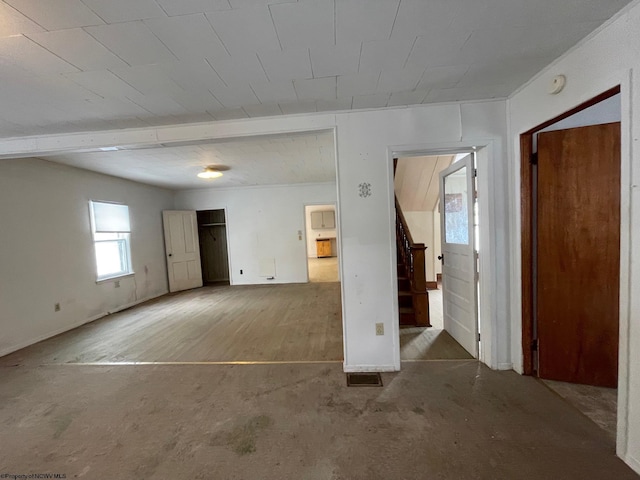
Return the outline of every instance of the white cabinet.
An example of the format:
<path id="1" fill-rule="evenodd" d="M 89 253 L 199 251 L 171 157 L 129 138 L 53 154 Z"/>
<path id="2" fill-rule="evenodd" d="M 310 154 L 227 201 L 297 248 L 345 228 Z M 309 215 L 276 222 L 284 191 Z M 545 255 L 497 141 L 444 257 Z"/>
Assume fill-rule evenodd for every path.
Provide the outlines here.
<path id="1" fill-rule="evenodd" d="M 319 211 L 311 212 L 311 228 L 315 230 L 316 229 L 331 229 L 335 228 L 335 212 L 331 210 L 326 211 Z"/>

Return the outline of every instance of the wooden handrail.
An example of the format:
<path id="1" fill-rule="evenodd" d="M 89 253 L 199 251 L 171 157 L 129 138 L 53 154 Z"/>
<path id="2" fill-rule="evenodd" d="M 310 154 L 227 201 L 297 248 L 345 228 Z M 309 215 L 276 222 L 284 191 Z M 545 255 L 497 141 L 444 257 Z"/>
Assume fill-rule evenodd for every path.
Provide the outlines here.
<path id="1" fill-rule="evenodd" d="M 421 326 L 430 326 L 428 294 L 426 283 L 425 258 L 425 252 L 427 247 L 422 243 L 415 243 L 412 237 L 407 223 L 397 198 L 395 198 L 396 214 L 396 238 L 398 247 L 399 259 L 403 265 L 408 276 L 411 289 L 412 298 L 416 321 L 416 325 Z"/>

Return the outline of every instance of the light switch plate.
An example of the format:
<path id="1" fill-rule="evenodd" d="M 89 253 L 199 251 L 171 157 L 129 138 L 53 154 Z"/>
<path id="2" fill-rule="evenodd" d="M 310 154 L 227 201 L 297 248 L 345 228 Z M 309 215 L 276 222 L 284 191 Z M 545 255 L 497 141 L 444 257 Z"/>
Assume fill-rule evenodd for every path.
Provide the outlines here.
<path id="1" fill-rule="evenodd" d="M 383 336 L 384 334 L 384 323 L 376 323 L 376 335 L 379 336 Z"/>

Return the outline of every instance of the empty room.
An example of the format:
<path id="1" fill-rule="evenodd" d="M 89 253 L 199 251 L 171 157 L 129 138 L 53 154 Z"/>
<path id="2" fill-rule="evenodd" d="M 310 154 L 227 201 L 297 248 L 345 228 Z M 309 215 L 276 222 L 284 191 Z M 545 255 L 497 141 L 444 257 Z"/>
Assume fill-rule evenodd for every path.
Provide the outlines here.
<path id="1" fill-rule="evenodd" d="M 348 479 L 427 478 L 633 478 L 640 474 L 640 207 L 640 97 L 638 93 L 640 0 L 515 2 L 508 0 L 250 0 L 0 0 L 0 224 L 0 472 L 8 478 L 317 478 Z"/>

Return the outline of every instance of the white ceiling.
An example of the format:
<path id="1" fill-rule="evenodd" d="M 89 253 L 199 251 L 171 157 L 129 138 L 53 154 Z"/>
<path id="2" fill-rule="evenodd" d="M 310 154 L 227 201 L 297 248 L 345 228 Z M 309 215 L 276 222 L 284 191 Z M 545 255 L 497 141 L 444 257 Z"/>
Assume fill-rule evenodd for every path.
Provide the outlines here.
<path id="1" fill-rule="evenodd" d="M 174 189 L 236 187 L 240 186 L 335 182 L 335 152 L 332 131 L 253 137 L 225 141 L 209 142 L 177 146 L 161 146 L 153 148 L 125 150 L 75 153 L 42 157 L 42 159 L 162 187 Z M 229 168 L 220 179 L 204 180 L 196 176 L 204 166 L 223 165 Z"/>
<path id="2" fill-rule="evenodd" d="M 403 212 L 419 211 L 423 212 L 435 210 L 439 197 L 439 173 L 453 163 L 455 155 L 440 155 L 433 156 L 402 157 L 398 159 L 394 179 L 394 190 Z"/>
<path id="3" fill-rule="evenodd" d="M 320 111 L 382 107 L 448 101 L 505 97 L 625 5 L 631 0 L 139 0 L 0 0 L 0 137 L 147 126 Z"/>

